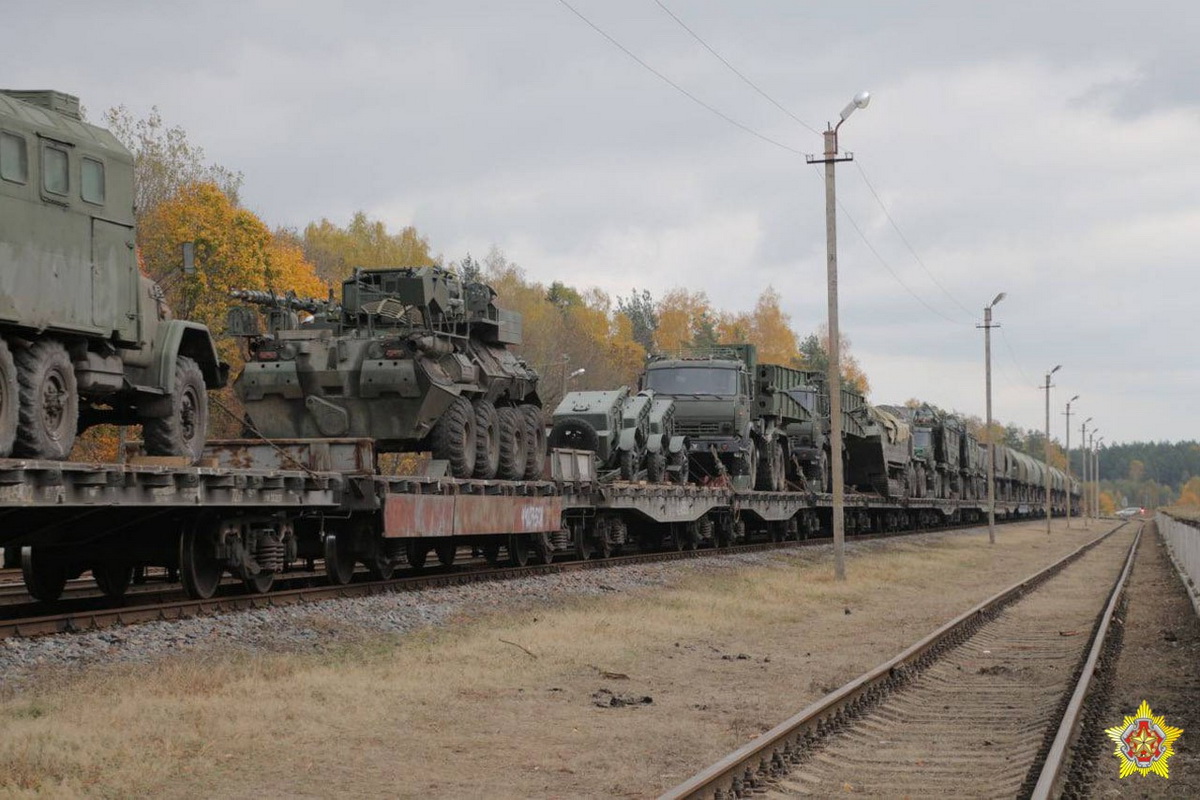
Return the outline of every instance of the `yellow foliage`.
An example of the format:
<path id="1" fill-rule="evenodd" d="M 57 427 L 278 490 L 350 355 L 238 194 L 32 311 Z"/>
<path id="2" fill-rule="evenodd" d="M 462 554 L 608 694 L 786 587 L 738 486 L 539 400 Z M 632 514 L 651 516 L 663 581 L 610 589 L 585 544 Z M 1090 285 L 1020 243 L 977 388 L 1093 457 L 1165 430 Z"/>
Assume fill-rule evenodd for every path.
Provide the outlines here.
<path id="1" fill-rule="evenodd" d="M 1115 513 L 1116 509 L 1116 504 L 1113 496 L 1107 491 L 1102 491 L 1098 498 L 1101 515 L 1111 515 Z"/>
<path id="2" fill-rule="evenodd" d="M 429 243 L 411 225 L 394 234 L 389 232 L 384 222 L 368 218 L 362 211 L 355 213 L 348 225 L 343 228 L 324 218 L 307 226 L 301 236 L 306 257 L 315 265 L 318 274 L 332 283 L 341 283 L 356 268 L 428 266 L 436 262 L 429 252 Z"/>
<path id="3" fill-rule="evenodd" d="M 1178 505 L 1183 505 L 1196 507 L 1200 507 L 1200 475 L 1189 479 L 1182 488 L 1178 501 Z"/>

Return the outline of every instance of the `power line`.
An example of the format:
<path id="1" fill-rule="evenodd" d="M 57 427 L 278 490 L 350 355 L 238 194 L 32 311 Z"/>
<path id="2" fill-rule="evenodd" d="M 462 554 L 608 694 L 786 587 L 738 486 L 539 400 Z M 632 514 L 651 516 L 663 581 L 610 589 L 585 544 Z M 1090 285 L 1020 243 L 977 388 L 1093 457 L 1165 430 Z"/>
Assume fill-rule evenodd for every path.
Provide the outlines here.
<path id="1" fill-rule="evenodd" d="M 778 102 L 722 56 L 660 0 L 655 0 L 656 4 L 689 34 L 732 72 L 761 96 L 800 125 L 814 134 L 821 136 L 821 132 L 812 127 Z"/>
<path id="2" fill-rule="evenodd" d="M 647 63 L 594 23 L 565 0 L 558 1 L 595 31 L 641 66 L 691 100 L 728 123 L 763 141 L 794 154 L 803 155 L 803 151 L 794 148 L 761 133 L 729 116 L 695 95 Z"/>
<path id="3" fill-rule="evenodd" d="M 950 298 L 958 307 L 974 319 L 974 313 L 964 305 L 945 287 L 925 264 L 910 243 L 891 215 L 857 159 L 854 163 L 861 177 L 887 219 L 912 256 L 930 278 L 946 296 Z"/>
<path id="4" fill-rule="evenodd" d="M 1031 380 L 1021 367 L 1009 342 L 1003 328 L 1000 328 L 1001 332 L 1001 337 L 1005 344 L 1007 350 L 1022 379 L 1028 384 L 1034 384 L 1034 381 Z"/>

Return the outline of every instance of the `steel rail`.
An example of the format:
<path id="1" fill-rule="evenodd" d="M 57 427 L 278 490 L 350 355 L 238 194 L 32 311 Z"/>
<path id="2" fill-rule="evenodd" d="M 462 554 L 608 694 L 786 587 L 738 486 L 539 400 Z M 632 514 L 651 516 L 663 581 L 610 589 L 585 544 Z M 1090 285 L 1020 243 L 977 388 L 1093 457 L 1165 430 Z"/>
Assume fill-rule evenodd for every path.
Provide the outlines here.
<path id="1" fill-rule="evenodd" d="M 715 557 L 761 551 L 826 545 L 832 543 L 827 537 L 779 542 L 760 542 L 729 547 L 643 553 L 584 561 L 577 560 L 525 566 L 412 575 L 381 581 L 356 582 L 342 585 L 326 584 L 271 591 L 263 594 L 227 594 L 204 600 L 181 599 L 144 605 L 127 605 L 97 608 L 88 607 L 43 615 L 0 620 L 0 640 L 93 630 L 154 621 L 165 621 L 246 609 L 267 608 L 342 597 L 352 597 L 417 590 L 486 581 L 500 581 L 539 575 L 695 558 Z M 967 530 L 980 526 L 970 525 L 863 534 L 852 536 L 852 541 L 865 541 L 944 531 Z"/>
<path id="2" fill-rule="evenodd" d="M 736 798 L 755 793 L 776 777 L 787 772 L 806 749 L 838 725 L 873 705 L 891 689 L 907 682 L 942 654 L 967 638 L 1005 607 L 1025 595 L 1124 527 L 1122 523 L 1044 568 L 976 605 L 893 657 L 820 699 L 727 756 L 662 794 L 659 800 L 679 800 L 697 798 Z"/>
<path id="3" fill-rule="evenodd" d="M 1103 614 L 1095 629 L 1090 650 L 1045 760 L 1031 797 L 1035 800 L 1043 800 L 1057 794 L 1068 776 L 1072 746 L 1076 742 L 1084 717 L 1085 705 L 1090 688 L 1109 640 L 1107 636 L 1126 590 L 1144 526 L 1143 522 L 1130 549 L 1123 569 L 1111 593 Z"/>

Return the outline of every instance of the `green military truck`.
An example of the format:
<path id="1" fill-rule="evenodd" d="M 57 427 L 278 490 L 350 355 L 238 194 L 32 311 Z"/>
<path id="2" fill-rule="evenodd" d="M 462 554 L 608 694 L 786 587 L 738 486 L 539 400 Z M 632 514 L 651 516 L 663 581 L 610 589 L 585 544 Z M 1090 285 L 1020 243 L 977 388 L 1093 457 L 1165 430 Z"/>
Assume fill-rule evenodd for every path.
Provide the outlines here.
<path id="1" fill-rule="evenodd" d="M 714 347 L 652 357 L 642 377 L 641 387 L 675 400 L 675 434 L 687 437 L 690 469 L 693 478 L 713 480 L 729 476 L 736 487 L 782 492 L 796 473 L 789 454 L 788 426 L 811 419 L 811 414 L 788 391 L 807 382 L 806 373 L 783 366 L 758 363 L 756 347 L 751 344 L 722 344 Z"/>
<path id="2" fill-rule="evenodd" d="M 207 391 L 225 385 L 228 367 L 221 363 L 206 326 L 172 318 L 159 287 L 139 273 L 135 248 L 133 160 L 128 150 L 108 131 L 82 121 L 78 98 L 58 92 L 0 90 L 0 455 L 63 460 L 70 453 L 78 431 L 98 423 L 142 424 L 147 453 L 199 458 L 207 431 Z"/>

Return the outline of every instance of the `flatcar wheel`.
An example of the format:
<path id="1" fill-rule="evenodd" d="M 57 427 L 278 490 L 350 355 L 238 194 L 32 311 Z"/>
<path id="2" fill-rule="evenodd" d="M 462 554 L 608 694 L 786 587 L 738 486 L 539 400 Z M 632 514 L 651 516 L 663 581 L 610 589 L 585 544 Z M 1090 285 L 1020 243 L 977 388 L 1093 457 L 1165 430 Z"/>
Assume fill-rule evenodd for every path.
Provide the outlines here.
<path id="1" fill-rule="evenodd" d="M 444 567 L 450 567 L 454 564 L 457 552 L 457 543 L 452 540 L 437 543 L 434 548 L 439 563 Z"/>
<path id="2" fill-rule="evenodd" d="M 201 520 L 185 527 L 180 539 L 179 572 L 184 591 L 190 599 L 208 599 L 213 596 L 220 582 L 225 567 L 215 553 L 215 542 L 218 522 Z"/>
<path id="3" fill-rule="evenodd" d="M 483 545 L 481 549 L 483 556 L 488 564 L 494 567 L 500 564 L 500 542 L 489 541 Z"/>
<path id="4" fill-rule="evenodd" d="M 507 545 L 509 560 L 509 566 L 516 567 L 525 567 L 529 561 L 531 548 L 527 536 L 520 534 L 510 534 Z"/>
<path id="5" fill-rule="evenodd" d="M 24 546 L 21 552 L 21 563 L 24 582 L 28 593 L 37 600 L 45 602 L 52 602 L 60 598 L 67 580 L 66 564 L 59 559 L 47 554 L 44 550 Z"/>
<path id="6" fill-rule="evenodd" d="M 119 598 L 124 596 L 132 582 L 133 572 L 133 564 L 126 562 L 109 562 L 94 565 L 92 569 L 93 576 L 98 587 L 106 597 Z"/>
<path id="7" fill-rule="evenodd" d="M 354 558 L 351 547 L 352 537 L 345 535 L 331 534 L 326 535 L 324 543 L 324 551 L 325 571 L 331 582 L 336 585 L 344 585 L 349 583 L 353 576 L 354 568 Z"/>
<path id="8" fill-rule="evenodd" d="M 427 558 L 429 550 L 428 544 L 423 540 L 411 540 L 406 545 L 406 558 L 411 568 L 418 571 L 424 568 Z"/>
<path id="9" fill-rule="evenodd" d="M 244 583 L 249 593 L 262 594 L 269 592 L 273 584 L 275 577 L 275 573 L 271 571 L 263 571 L 253 576 L 244 578 Z"/>

